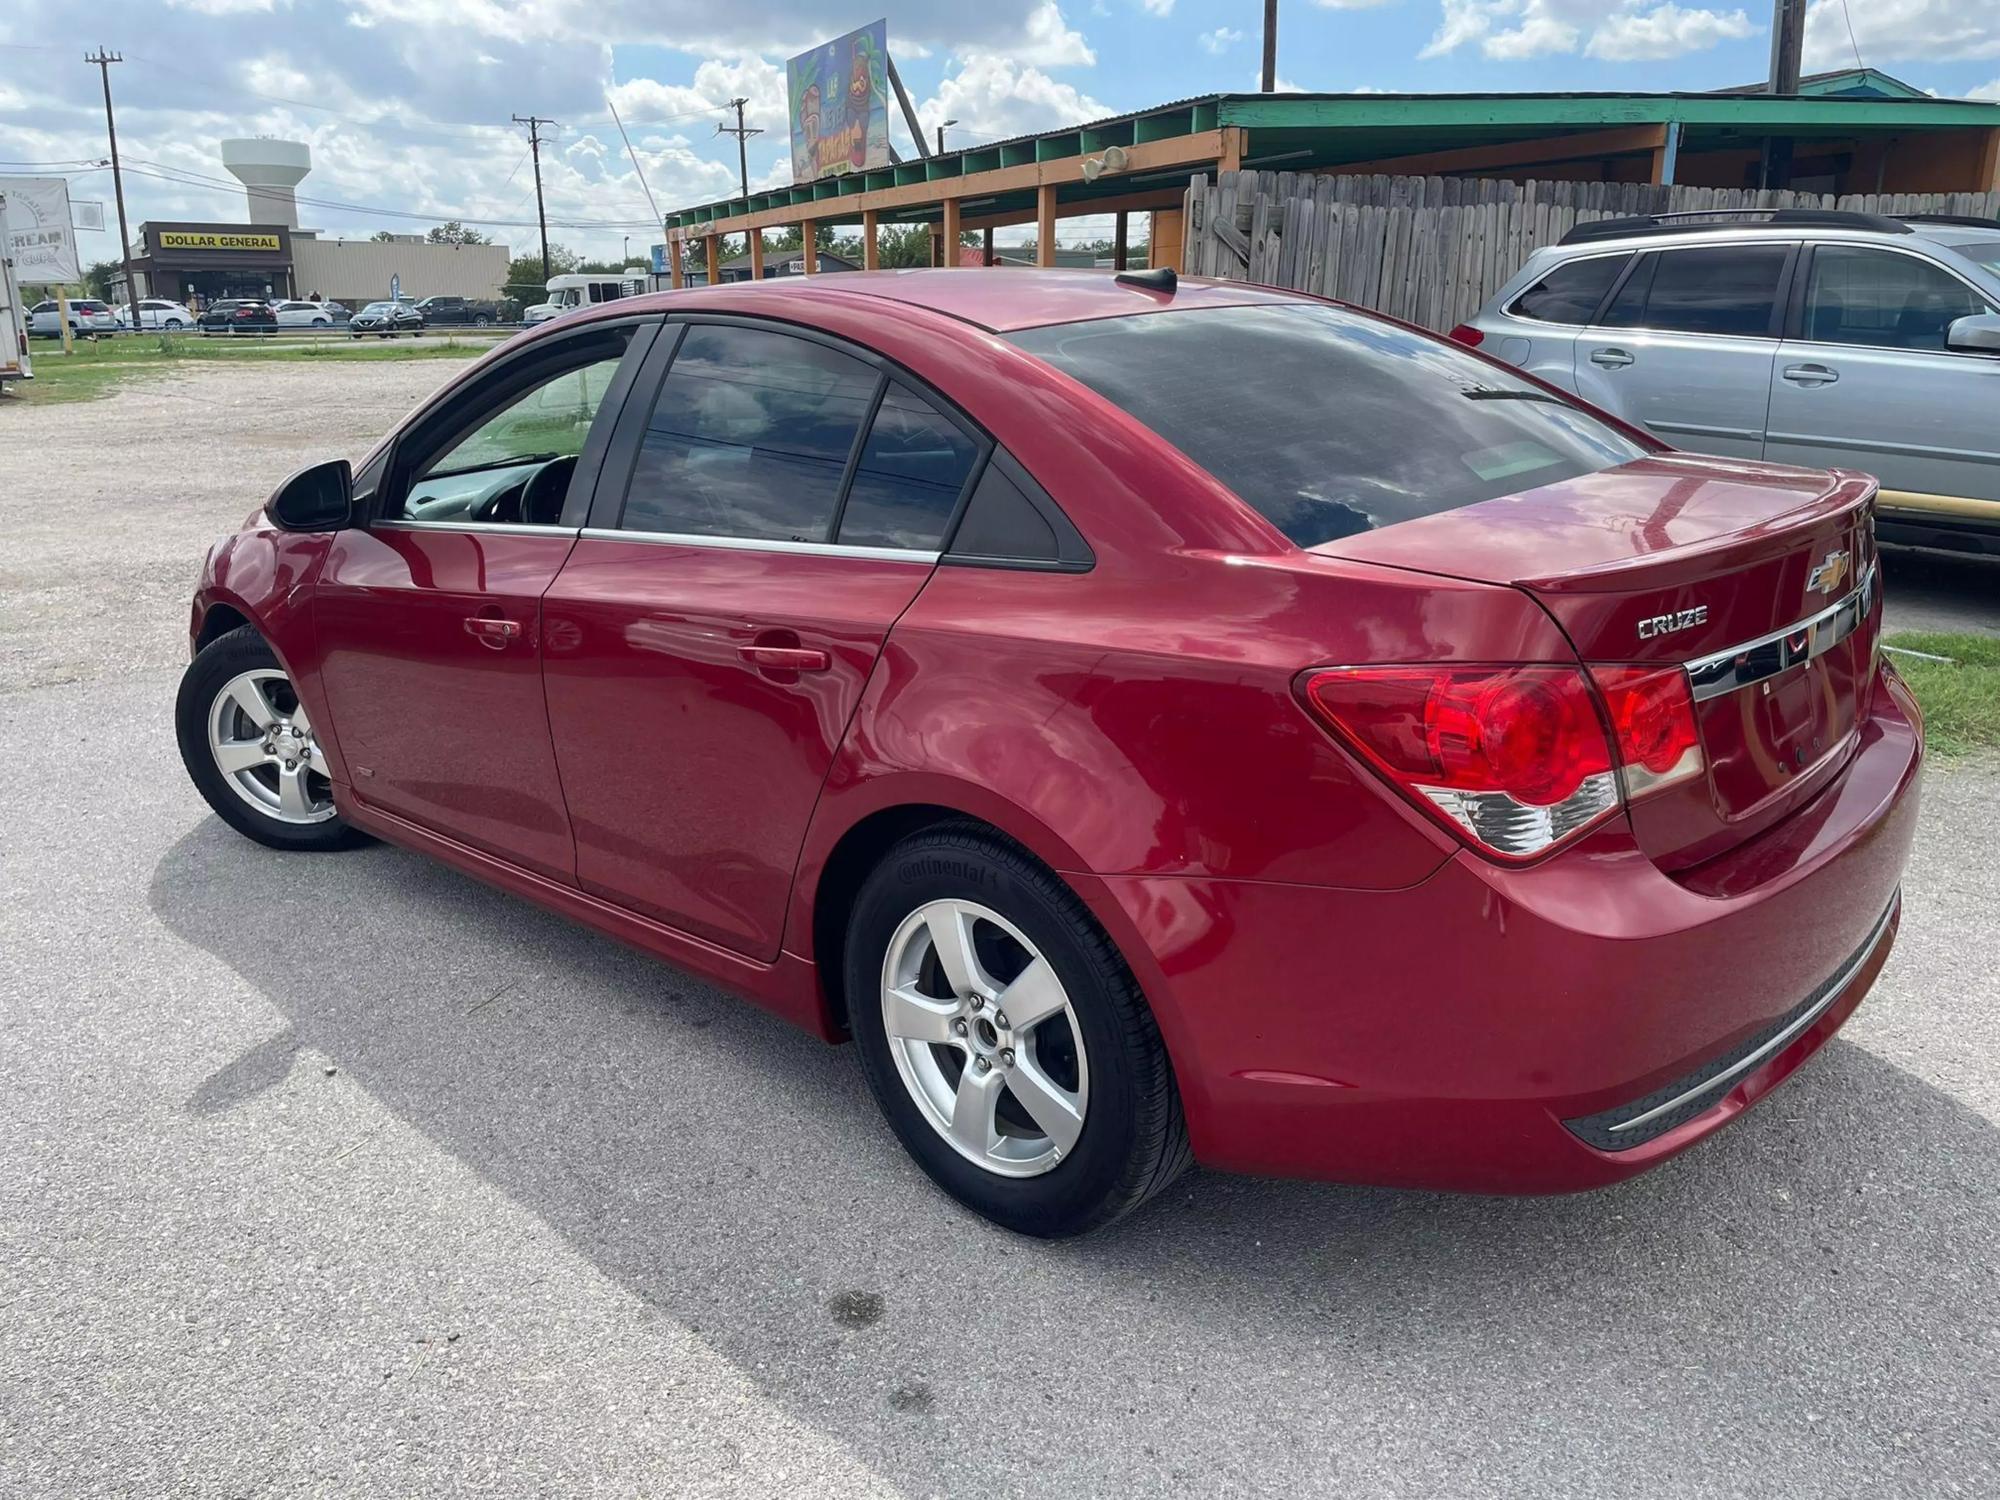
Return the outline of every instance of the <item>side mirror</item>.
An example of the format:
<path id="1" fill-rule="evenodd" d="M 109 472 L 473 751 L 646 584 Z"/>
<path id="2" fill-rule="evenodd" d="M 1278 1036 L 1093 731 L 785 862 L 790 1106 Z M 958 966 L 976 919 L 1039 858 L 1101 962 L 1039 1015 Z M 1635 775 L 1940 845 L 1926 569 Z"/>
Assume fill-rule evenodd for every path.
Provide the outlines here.
<path id="1" fill-rule="evenodd" d="M 1949 351 L 1988 354 L 2000 354 L 2000 315 L 1988 313 L 1971 315 L 1954 320 L 1947 329 L 1946 346 Z"/>
<path id="2" fill-rule="evenodd" d="M 344 529 L 352 523 L 352 468 L 347 459 L 323 462 L 300 469 L 284 480 L 266 503 L 265 514 L 278 529 L 293 532 L 329 532 Z"/>

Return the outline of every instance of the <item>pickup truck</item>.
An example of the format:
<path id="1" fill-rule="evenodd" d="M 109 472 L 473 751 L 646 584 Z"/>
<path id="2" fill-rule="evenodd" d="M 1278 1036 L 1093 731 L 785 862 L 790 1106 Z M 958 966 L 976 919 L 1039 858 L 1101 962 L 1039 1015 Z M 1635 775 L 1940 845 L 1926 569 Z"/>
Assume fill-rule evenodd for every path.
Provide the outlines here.
<path id="1" fill-rule="evenodd" d="M 511 302 L 472 299 L 458 296 L 437 295 L 421 299 L 416 305 L 424 316 L 426 326 L 447 325 L 466 325 L 483 326 L 516 320 L 516 310 Z"/>

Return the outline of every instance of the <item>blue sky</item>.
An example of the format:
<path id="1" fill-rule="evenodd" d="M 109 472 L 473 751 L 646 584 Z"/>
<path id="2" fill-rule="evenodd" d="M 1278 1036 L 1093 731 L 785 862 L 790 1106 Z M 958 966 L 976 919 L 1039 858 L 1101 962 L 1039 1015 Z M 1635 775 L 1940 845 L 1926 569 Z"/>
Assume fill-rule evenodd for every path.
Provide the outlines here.
<path id="1" fill-rule="evenodd" d="M 752 187 L 788 182 L 782 62 L 820 39 L 888 13 L 891 46 L 927 127 L 953 117 L 952 144 L 970 144 L 1202 93 L 1255 89 L 1262 0 L 918 0 L 843 8 L 826 0 L 242 0 L 97 0 L 82 31 L 74 0 L 9 0 L 0 7 L 0 172 L 68 175 L 76 199 L 110 200 L 97 72 L 80 55 L 101 42 L 127 54 L 115 72 L 131 219 L 241 219 L 242 198 L 221 171 L 216 143 L 231 135 L 277 135 L 309 142 L 315 169 L 300 189 L 306 224 L 331 234 L 420 229 L 444 216 L 472 220 L 519 249 L 532 243 L 533 186 L 524 137 L 507 116 L 533 112 L 560 121 L 543 156 L 553 239 L 595 255 L 642 254 L 657 221 L 609 113 L 615 102 L 660 209 L 713 200 L 736 190 L 735 142 L 714 132 L 734 94 L 750 97 Z M 1756 80 L 1768 64 L 1768 0 L 1282 0 L 1279 71 L 1282 86 L 1325 91 L 1697 90 Z M 1866 62 L 1940 94 L 2000 98 L 2000 0 L 1810 0 L 1807 69 Z M 115 254 L 115 234 L 83 236 L 86 257 Z M 1077 220 L 1065 232 L 1087 236 L 1099 227 Z"/>

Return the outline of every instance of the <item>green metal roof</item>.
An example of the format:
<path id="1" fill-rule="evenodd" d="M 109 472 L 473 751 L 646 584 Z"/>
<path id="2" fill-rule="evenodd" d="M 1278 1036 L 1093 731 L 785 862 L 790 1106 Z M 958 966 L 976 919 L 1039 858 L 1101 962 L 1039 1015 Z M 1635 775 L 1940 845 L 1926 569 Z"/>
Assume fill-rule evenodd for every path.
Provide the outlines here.
<path id="1" fill-rule="evenodd" d="M 669 227 L 684 227 L 774 208 L 830 204 L 875 189 L 942 180 L 1007 167 L 1100 153 L 1105 147 L 1166 139 L 1231 126 L 1248 130 L 1244 165 L 1279 165 L 1298 170 L 1640 125 L 1681 123 L 1683 152 L 1723 149 L 1776 134 L 1802 138 L 1973 127 L 2000 127 L 2000 103 L 1830 92 L 1787 96 L 1729 93 L 1225 94 L 1201 96 L 1076 126 L 951 151 L 886 167 L 682 209 L 665 216 Z M 1130 192 L 1133 178 L 1064 185 L 1063 202 Z M 936 210 L 913 209 L 899 216 L 913 222 L 937 217 Z"/>

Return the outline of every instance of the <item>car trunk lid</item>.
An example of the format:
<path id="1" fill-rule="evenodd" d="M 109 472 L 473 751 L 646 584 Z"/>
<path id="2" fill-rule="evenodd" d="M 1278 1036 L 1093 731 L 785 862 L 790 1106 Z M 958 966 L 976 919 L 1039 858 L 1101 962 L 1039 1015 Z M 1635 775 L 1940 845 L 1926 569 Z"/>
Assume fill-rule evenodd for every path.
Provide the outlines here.
<path id="1" fill-rule="evenodd" d="M 1870 707 L 1879 619 L 1871 518 L 1875 482 L 1865 476 L 1674 454 L 1661 454 L 1552 485 L 1337 540 L 1312 549 L 1321 554 L 1517 587 L 1531 594 L 1559 624 L 1585 663 L 1688 665 L 1707 773 L 1636 801 L 1631 818 L 1642 845 L 1664 868 L 1688 868 L 1736 846 L 1795 810 L 1840 772 Z"/>

